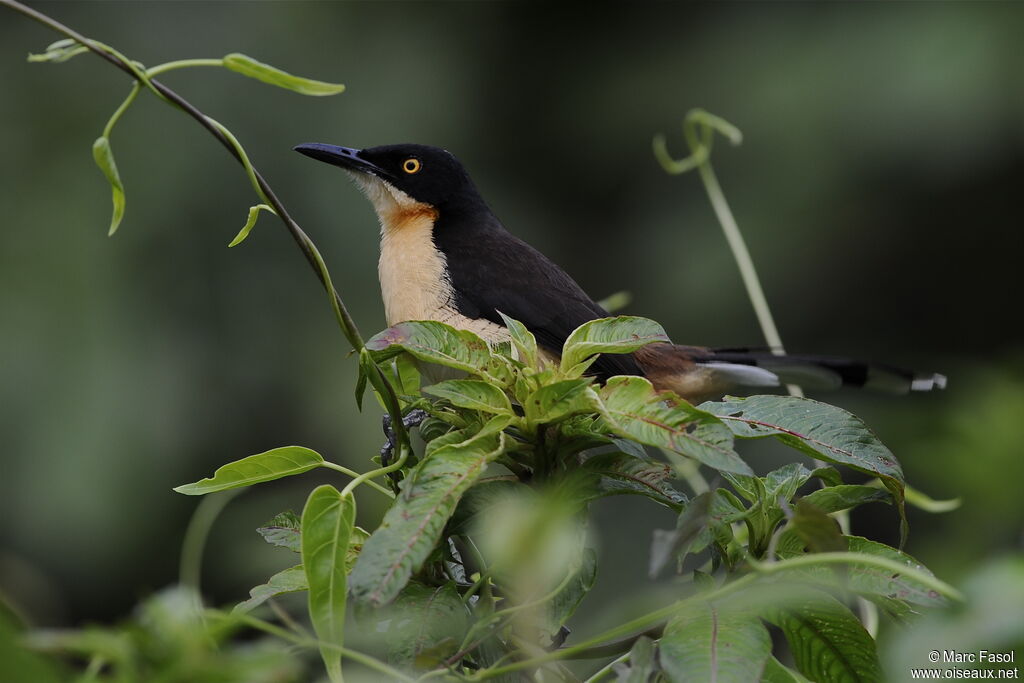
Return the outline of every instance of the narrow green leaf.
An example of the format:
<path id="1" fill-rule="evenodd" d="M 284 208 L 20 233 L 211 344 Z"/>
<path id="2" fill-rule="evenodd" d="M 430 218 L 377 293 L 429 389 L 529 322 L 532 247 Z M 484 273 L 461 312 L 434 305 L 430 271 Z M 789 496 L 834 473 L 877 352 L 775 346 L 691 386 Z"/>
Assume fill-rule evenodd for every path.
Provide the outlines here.
<path id="1" fill-rule="evenodd" d="M 771 640 L 767 630 L 756 616 L 732 610 L 726 610 L 715 604 L 699 603 L 684 610 L 667 623 L 659 648 L 661 668 L 669 681 L 690 683 L 706 681 L 746 683 L 759 680 L 771 654 Z"/>
<path id="2" fill-rule="evenodd" d="M 819 592 L 803 599 L 802 604 L 791 604 L 769 613 L 768 619 L 782 630 L 789 644 L 794 661 L 799 671 L 813 681 L 828 681 L 832 683 L 874 683 L 882 678 L 874 640 L 848 608 L 827 594 Z"/>
<path id="3" fill-rule="evenodd" d="M 365 343 L 366 348 L 376 362 L 389 359 L 405 350 L 419 360 L 459 370 L 486 378 L 486 369 L 490 360 L 490 352 L 487 343 L 471 332 L 464 330 L 457 330 L 445 324 L 433 321 L 414 321 L 400 323 L 379 333 Z"/>
<path id="4" fill-rule="evenodd" d="M 118 172 L 108 138 L 102 135 L 93 143 L 93 156 L 96 163 L 110 184 L 112 192 L 113 212 L 110 226 L 107 235 L 114 235 L 123 217 L 125 209 L 125 195 L 123 185 Z"/>
<path id="5" fill-rule="evenodd" d="M 256 586 L 250 590 L 250 598 L 240 603 L 233 609 L 233 613 L 242 613 L 251 611 L 271 598 L 281 594 L 308 590 L 308 585 L 305 571 L 302 564 L 282 571 L 274 575 L 264 584 Z"/>
<path id="6" fill-rule="evenodd" d="M 961 505 L 961 498 L 945 499 L 941 500 L 933 498 L 922 492 L 917 490 L 910 486 L 905 487 L 906 502 L 912 506 L 931 513 L 942 513 L 952 511 L 958 509 Z"/>
<path id="7" fill-rule="evenodd" d="M 485 381 L 453 379 L 441 382 L 424 388 L 424 393 L 449 400 L 453 405 L 461 407 L 493 414 L 513 414 L 511 403 L 505 393 L 497 387 Z"/>
<path id="8" fill-rule="evenodd" d="M 304 95 L 321 96 L 338 94 L 344 91 L 345 85 L 331 83 L 295 76 L 284 71 L 258 61 L 243 54 L 237 53 L 230 53 L 223 58 L 223 63 L 225 67 L 232 71 L 268 84 L 294 91 Z"/>
<path id="9" fill-rule="evenodd" d="M 197 482 L 175 487 L 174 491 L 187 495 L 202 495 L 218 491 L 248 486 L 306 472 L 319 466 L 324 462 L 322 456 L 307 448 L 295 446 L 286 446 L 244 458 L 225 465 L 217 469 L 212 478 L 203 479 Z"/>
<path id="10" fill-rule="evenodd" d="M 631 292 L 626 290 L 620 290 L 598 301 L 598 305 L 606 311 L 610 313 L 614 313 L 627 307 L 632 301 L 633 297 Z"/>
<path id="11" fill-rule="evenodd" d="M 269 212 L 276 215 L 276 211 L 267 204 L 260 203 L 249 208 L 247 220 L 244 226 L 229 244 L 229 248 L 234 247 L 244 241 L 248 236 L 257 221 L 260 210 Z"/>
<path id="12" fill-rule="evenodd" d="M 74 654 L 90 658 L 97 657 L 107 662 L 127 663 L 137 656 L 138 645 L 127 630 L 108 630 L 95 626 L 79 629 L 36 629 L 23 633 L 18 633 L 13 640 L 33 650 L 44 652 L 61 652 Z M 68 681 L 66 674 L 55 680 Z M 5 651 L 10 646 L 5 645 Z M 8 673 L 6 668 L 3 673 Z"/>
<path id="13" fill-rule="evenodd" d="M 448 657 L 455 653 L 468 628 L 468 612 L 453 582 L 449 582 L 439 586 L 430 586 L 411 580 L 395 599 L 394 603 L 384 610 L 377 621 L 375 630 L 387 645 L 387 660 L 392 664 L 422 670 L 436 667 Z"/>
<path id="14" fill-rule="evenodd" d="M 614 495 L 629 494 L 642 495 L 677 511 L 682 510 L 682 504 L 686 502 L 686 496 L 674 488 L 670 482 L 673 477 L 673 469 L 664 463 L 619 452 L 596 454 L 586 459 L 581 466 L 582 471 L 598 475 L 599 479 L 594 489 L 591 499 Z"/>
<path id="15" fill-rule="evenodd" d="M 257 531 L 269 544 L 286 548 L 297 553 L 301 553 L 301 520 L 295 513 L 289 510 L 278 514 L 263 526 L 258 528 Z"/>
<path id="16" fill-rule="evenodd" d="M 839 485 L 816 490 L 801 498 L 801 501 L 805 501 L 828 513 L 854 508 L 860 505 L 871 502 L 879 502 L 892 503 L 892 496 L 889 491 L 870 486 L 858 485 Z"/>
<path id="17" fill-rule="evenodd" d="M 622 316 L 592 320 L 578 327 L 570 334 L 563 346 L 561 362 L 561 369 L 565 371 L 582 362 L 589 357 L 601 353 L 611 353 L 620 354 L 631 353 L 650 343 L 670 341 L 661 325 L 646 318 L 631 316 Z"/>
<path id="18" fill-rule="evenodd" d="M 906 537 L 906 520 L 904 506 L 905 479 L 898 461 L 859 418 L 837 407 L 808 399 L 788 396 L 760 395 L 743 398 L 731 397 L 724 401 L 703 403 L 700 408 L 716 415 L 740 438 L 761 438 L 770 436 L 815 458 L 848 466 L 858 471 L 877 476 L 893 495 L 901 518 L 901 539 Z"/>
<path id="19" fill-rule="evenodd" d="M 718 470 L 753 476 L 753 471 L 732 449 L 733 436 L 730 430 L 713 415 L 681 401 L 671 406 L 667 400 L 672 394 L 656 393 L 649 381 L 641 377 L 623 376 L 610 379 L 600 393 L 599 410 L 613 433 L 646 445 L 664 448 L 689 457 Z"/>
<path id="20" fill-rule="evenodd" d="M 599 400 L 591 385 L 593 380 L 588 378 L 580 378 L 560 381 L 541 387 L 529 396 L 523 406 L 527 419 L 536 424 L 543 424 L 556 422 L 577 414 L 595 412 Z"/>
<path id="21" fill-rule="evenodd" d="M 28 54 L 27 62 L 39 62 L 62 63 L 78 55 L 88 51 L 88 48 L 77 41 L 69 38 L 56 41 L 48 46 L 43 54 Z"/>
<path id="22" fill-rule="evenodd" d="M 302 559 L 309 590 L 309 611 L 312 624 L 318 639 L 327 645 L 344 646 L 344 625 L 347 591 L 346 558 L 356 513 L 355 500 L 351 494 L 343 495 L 332 486 L 323 485 L 316 488 L 309 496 L 302 514 Z M 321 646 L 321 654 L 331 680 L 341 682 L 341 654 L 336 650 Z"/>
<path id="23" fill-rule="evenodd" d="M 393 600 L 407 583 L 413 572 L 418 570 L 437 544 L 446 523 L 455 510 L 460 498 L 484 472 L 487 466 L 504 451 L 504 436 L 486 425 L 481 432 L 460 442 L 446 444 L 433 451 L 412 470 L 402 484 L 402 491 L 386 514 L 380 526 L 365 543 L 351 576 L 352 598 L 360 603 L 380 606 Z M 487 425 L 508 425 L 508 416 L 497 416 Z"/>
<path id="24" fill-rule="evenodd" d="M 535 337 L 522 323 L 507 316 L 499 310 L 498 312 L 504 322 L 508 330 L 513 344 L 518 352 L 519 359 L 527 366 L 536 369 L 538 368 L 538 349 Z"/>

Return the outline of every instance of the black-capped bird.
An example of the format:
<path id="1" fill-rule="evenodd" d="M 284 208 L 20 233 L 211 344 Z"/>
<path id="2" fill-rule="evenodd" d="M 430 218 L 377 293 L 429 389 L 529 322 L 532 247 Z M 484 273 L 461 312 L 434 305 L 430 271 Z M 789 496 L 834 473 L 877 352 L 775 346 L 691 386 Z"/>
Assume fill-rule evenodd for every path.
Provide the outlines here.
<path id="1" fill-rule="evenodd" d="M 534 248 L 507 231 L 488 206 L 461 163 L 451 153 L 439 148 L 414 144 L 387 145 L 360 150 L 318 143 L 296 145 L 295 151 L 346 170 L 373 205 L 380 222 L 381 239 L 379 277 L 388 326 L 411 320 L 433 320 L 471 331 L 492 343 L 509 339 L 499 311 L 523 323 L 535 336 L 539 345 L 548 356 L 556 359 L 568 335 L 583 322 L 609 316 L 566 272 Z M 693 403 L 733 390 L 773 387 L 783 382 L 817 387 L 862 386 L 897 392 L 922 391 L 945 387 L 945 377 L 937 374 L 922 375 L 847 359 L 815 356 L 777 356 L 765 351 L 722 350 L 655 342 L 630 355 L 603 354 L 590 370 L 602 380 L 615 375 L 643 375 L 657 388 L 670 390 Z"/>

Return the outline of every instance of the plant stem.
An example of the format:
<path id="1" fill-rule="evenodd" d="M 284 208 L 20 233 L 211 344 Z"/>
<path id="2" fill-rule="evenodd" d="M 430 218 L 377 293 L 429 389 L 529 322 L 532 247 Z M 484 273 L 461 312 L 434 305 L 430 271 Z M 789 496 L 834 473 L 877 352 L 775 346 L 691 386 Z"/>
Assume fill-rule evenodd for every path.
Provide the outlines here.
<path id="1" fill-rule="evenodd" d="M 135 64 L 112 48 L 96 42 L 45 14 L 14 0 L 0 0 L 0 5 L 5 6 L 67 37 L 77 41 L 100 57 L 147 86 L 159 97 L 174 105 L 195 120 L 220 142 L 245 168 L 259 195 L 272 207 L 303 253 L 327 292 L 340 328 L 354 350 L 362 351 L 364 346 L 363 338 L 340 296 L 334 287 L 325 263 L 315 245 L 294 220 L 264 178 L 248 161 L 238 142 L 225 129 L 171 89 L 150 77 Z M 394 389 L 380 370 L 374 366 L 376 370 L 369 373 L 370 381 L 383 397 L 395 424 L 396 440 L 409 448 L 408 436 L 401 423 L 400 404 Z M 184 60 L 196 66 L 210 66 L 214 60 Z M 179 68 L 179 61 L 153 67 L 165 71 L 171 68 Z"/>
<path id="2" fill-rule="evenodd" d="M 609 662 L 590 677 L 586 679 L 586 683 L 596 683 L 614 672 L 614 666 L 620 663 L 624 663 L 628 661 L 631 653 L 627 651 L 627 652 Z"/>
<path id="3" fill-rule="evenodd" d="M 748 249 L 729 206 L 709 160 L 698 166 L 698 173 L 705 186 L 708 196 L 736 262 L 749 297 L 767 344 L 772 352 L 777 355 L 785 355 L 784 347 Z M 794 384 L 786 386 L 792 396 L 803 396 L 800 388 Z"/>
<path id="4" fill-rule="evenodd" d="M 809 554 L 773 562 L 761 562 L 749 557 L 747 559 L 750 565 L 757 573 L 766 575 L 811 566 L 838 564 L 867 565 L 907 577 L 952 600 L 963 601 L 964 597 L 957 589 L 930 574 L 900 562 L 884 557 L 853 552 L 827 552 Z"/>
<path id="5" fill-rule="evenodd" d="M 137 67 L 128 60 L 103 47 L 78 32 L 46 15 L 15 0 L 0 0 L 0 4 L 40 23 L 69 38 L 76 40 L 97 55 L 134 78 L 146 82 L 157 94 L 182 110 L 205 128 L 241 163 L 243 159 L 231 142 L 213 122 L 194 106 L 171 89 L 158 81 L 146 78 L 144 73 L 139 72 Z M 297 243 L 323 284 L 328 285 L 314 256 L 315 247 L 291 216 L 259 172 L 254 171 L 257 185 Z M 342 330 L 354 348 L 361 349 L 363 345 L 361 336 L 336 291 L 332 291 L 340 309 Z"/>
<path id="6" fill-rule="evenodd" d="M 743 139 L 738 129 L 722 119 L 701 110 L 691 110 L 684 119 L 684 135 L 691 152 L 691 156 L 679 161 L 673 160 L 668 154 L 664 136 L 657 136 L 654 140 L 654 153 L 665 170 L 673 174 L 679 174 L 696 168 L 738 267 L 747 292 L 767 344 L 774 355 L 785 355 L 784 348 L 747 246 L 711 165 L 710 156 L 714 132 L 718 132 L 729 138 L 736 145 Z M 803 396 L 802 390 L 796 385 L 786 385 L 791 396 Z"/>
<path id="7" fill-rule="evenodd" d="M 482 670 L 471 676 L 470 680 L 481 680 L 532 667 L 552 660 L 583 657 L 615 640 L 631 635 L 666 620 L 684 608 L 695 602 L 709 602 L 721 599 L 745 589 L 764 576 L 804 567 L 837 564 L 866 565 L 901 574 L 953 600 L 963 601 L 963 595 L 951 586 L 929 574 L 887 558 L 850 552 L 835 552 L 831 553 L 817 553 L 774 562 L 758 562 L 748 557 L 749 564 L 755 571 L 713 590 L 691 596 L 622 624 L 576 645 L 546 653 L 531 659 Z"/>
<path id="8" fill-rule="evenodd" d="M 304 638 L 276 625 L 246 614 L 233 614 L 229 615 L 216 610 L 207 610 L 206 614 L 211 617 L 229 620 L 237 620 L 251 627 L 265 632 L 304 648 L 326 648 L 341 653 L 343 657 L 350 659 L 390 677 L 390 680 L 401 681 L 405 683 L 416 683 L 414 679 L 398 670 L 393 668 L 371 656 L 344 647 L 310 638 Z"/>
<path id="9" fill-rule="evenodd" d="M 203 67 L 223 67 L 223 59 L 211 59 L 192 59 L 180 60 L 169 62 L 152 67 L 146 70 L 146 76 L 152 77 L 163 73 L 182 68 Z"/>
<path id="10" fill-rule="evenodd" d="M 351 477 L 356 478 L 363 476 L 361 473 L 332 462 L 324 461 L 321 466 L 338 471 Z M 390 498 L 394 499 L 396 495 L 395 493 L 368 478 L 365 483 Z"/>
<path id="11" fill-rule="evenodd" d="M 364 482 L 369 480 L 374 477 L 382 476 L 399 469 L 403 466 L 408 457 L 411 448 L 401 443 L 398 447 L 401 453 L 399 458 L 395 462 L 388 466 L 376 469 L 359 475 L 346 485 L 341 492 L 342 496 L 350 495 L 353 490 Z"/>
<path id="12" fill-rule="evenodd" d="M 110 118 L 103 131 L 103 136 L 109 138 L 115 125 L 127 109 L 135 100 L 141 89 L 140 84 L 136 81 L 133 85 L 128 95 L 122 103 Z"/>
<path id="13" fill-rule="evenodd" d="M 182 545 L 179 569 L 179 582 L 194 591 L 197 596 L 200 592 L 202 558 L 206 542 L 213 524 L 228 503 L 246 489 L 237 489 L 223 493 L 205 496 L 197 506 L 189 522 Z"/>

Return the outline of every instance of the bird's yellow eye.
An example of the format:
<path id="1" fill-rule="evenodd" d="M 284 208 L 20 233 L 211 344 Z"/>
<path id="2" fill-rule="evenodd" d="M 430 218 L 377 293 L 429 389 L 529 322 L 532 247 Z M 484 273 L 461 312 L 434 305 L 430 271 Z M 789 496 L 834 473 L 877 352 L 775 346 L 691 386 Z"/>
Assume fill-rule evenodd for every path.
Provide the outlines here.
<path id="1" fill-rule="evenodd" d="M 410 174 L 414 174 L 420 171 L 422 167 L 421 163 L 418 159 L 414 158 L 409 158 L 403 162 L 402 168 L 406 173 Z"/>

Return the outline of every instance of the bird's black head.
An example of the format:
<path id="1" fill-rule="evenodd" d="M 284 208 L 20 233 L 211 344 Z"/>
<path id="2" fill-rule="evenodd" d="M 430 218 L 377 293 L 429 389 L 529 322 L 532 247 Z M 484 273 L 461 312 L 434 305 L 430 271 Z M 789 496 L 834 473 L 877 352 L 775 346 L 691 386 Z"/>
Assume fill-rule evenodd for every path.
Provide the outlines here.
<path id="1" fill-rule="evenodd" d="M 373 147 L 360 150 L 319 143 L 298 144 L 294 149 L 305 155 L 343 168 L 360 176 L 370 176 L 403 193 L 415 201 L 442 210 L 448 205 L 480 202 L 479 196 L 470 178 L 456 157 L 443 149 L 419 144 L 401 144 Z M 363 177 L 363 190 L 369 190 Z"/>

